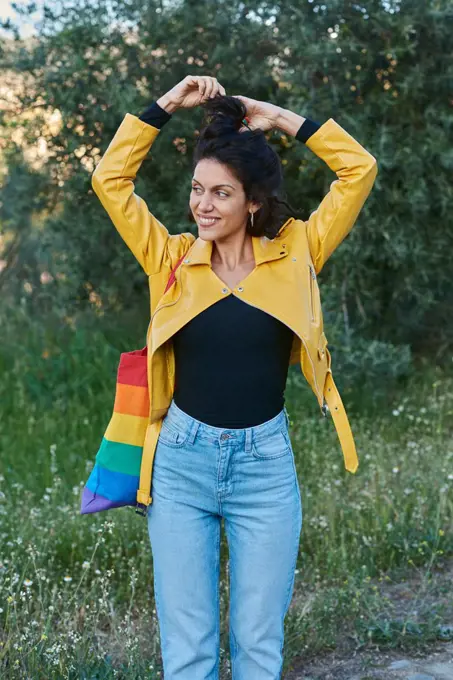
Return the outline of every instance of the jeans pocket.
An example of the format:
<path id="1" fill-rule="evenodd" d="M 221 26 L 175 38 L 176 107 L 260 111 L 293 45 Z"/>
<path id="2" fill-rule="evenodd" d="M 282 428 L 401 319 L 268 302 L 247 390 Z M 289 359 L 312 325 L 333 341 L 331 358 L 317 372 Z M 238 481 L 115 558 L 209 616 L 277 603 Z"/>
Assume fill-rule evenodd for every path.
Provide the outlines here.
<path id="1" fill-rule="evenodd" d="M 283 430 L 279 430 L 275 432 L 259 439 L 254 437 L 252 444 L 252 455 L 256 458 L 269 460 L 282 457 L 291 454 L 292 450 L 290 446 Z"/>
<path id="2" fill-rule="evenodd" d="M 174 448 L 179 448 L 185 445 L 188 439 L 189 435 L 189 431 L 180 429 L 173 425 L 166 422 L 164 418 L 161 428 L 159 436 L 160 441 L 167 446 Z"/>

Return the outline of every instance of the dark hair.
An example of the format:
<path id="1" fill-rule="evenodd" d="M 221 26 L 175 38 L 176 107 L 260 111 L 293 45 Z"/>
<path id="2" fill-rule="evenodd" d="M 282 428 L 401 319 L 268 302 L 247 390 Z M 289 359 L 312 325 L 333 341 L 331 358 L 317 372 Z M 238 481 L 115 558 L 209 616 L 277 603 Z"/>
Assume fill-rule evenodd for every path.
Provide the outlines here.
<path id="1" fill-rule="evenodd" d="M 246 113 L 246 106 L 241 100 L 230 96 L 217 94 L 214 98 L 201 105 L 205 110 L 204 126 L 201 131 L 194 151 L 192 171 L 194 172 L 198 162 L 203 159 L 212 158 L 227 166 L 237 179 L 242 183 L 247 200 L 254 200 L 263 205 L 254 213 L 254 223 L 252 228 L 249 217 L 245 231 L 252 236 L 266 236 L 270 239 L 274 238 L 285 221 L 292 216 L 297 216 L 297 212 L 284 198 L 282 165 L 279 156 L 267 141 L 264 131 L 260 129 L 239 131 Z M 189 206 L 187 217 L 192 222 L 196 222 Z"/>

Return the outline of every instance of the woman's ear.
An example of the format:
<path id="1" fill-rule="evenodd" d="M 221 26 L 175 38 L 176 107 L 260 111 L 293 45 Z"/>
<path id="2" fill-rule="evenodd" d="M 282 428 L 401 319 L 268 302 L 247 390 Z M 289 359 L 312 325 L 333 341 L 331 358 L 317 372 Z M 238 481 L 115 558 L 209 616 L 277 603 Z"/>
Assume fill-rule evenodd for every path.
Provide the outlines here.
<path id="1" fill-rule="evenodd" d="M 254 210 L 254 212 L 256 212 L 262 207 L 263 203 L 259 202 L 253 201 L 251 205 L 251 206 Z"/>

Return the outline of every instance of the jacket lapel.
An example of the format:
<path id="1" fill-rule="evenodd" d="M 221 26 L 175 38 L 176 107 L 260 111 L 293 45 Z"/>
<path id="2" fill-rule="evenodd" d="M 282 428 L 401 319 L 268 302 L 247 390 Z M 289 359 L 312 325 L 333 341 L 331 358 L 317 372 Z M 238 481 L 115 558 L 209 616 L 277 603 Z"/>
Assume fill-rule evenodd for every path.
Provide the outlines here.
<path id="1" fill-rule="evenodd" d="M 252 243 L 256 267 L 263 263 L 282 258 L 286 256 L 285 248 L 282 242 L 282 233 L 285 227 L 295 219 L 291 217 L 281 227 L 275 239 L 271 240 L 264 236 L 258 237 L 252 237 Z M 187 253 L 183 261 L 185 265 L 206 264 L 210 266 L 213 247 L 213 242 L 204 240 L 198 237 Z"/>

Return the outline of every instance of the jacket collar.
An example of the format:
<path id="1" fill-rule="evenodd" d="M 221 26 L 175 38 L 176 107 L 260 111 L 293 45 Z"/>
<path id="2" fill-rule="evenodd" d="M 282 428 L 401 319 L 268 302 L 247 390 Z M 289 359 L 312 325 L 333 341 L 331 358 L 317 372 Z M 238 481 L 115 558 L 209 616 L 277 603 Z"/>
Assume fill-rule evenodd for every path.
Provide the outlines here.
<path id="1" fill-rule="evenodd" d="M 279 230 L 276 237 L 272 240 L 264 236 L 258 237 L 252 237 L 252 244 L 256 266 L 262 263 L 282 258 L 287 254 L 287 249 L 284 244 L 280 235 L 283 229 L 295 219 L 291 216 L 282 226 Z M 198 237 L 194 242 L 183 261 L 186 265 L 203 264 L 211 265 L 211 258 L 213 246 L 213 242 L 204 240 Z"/>

